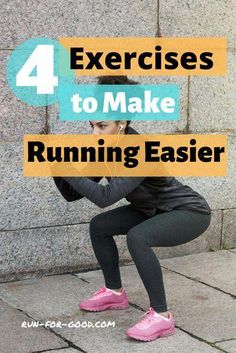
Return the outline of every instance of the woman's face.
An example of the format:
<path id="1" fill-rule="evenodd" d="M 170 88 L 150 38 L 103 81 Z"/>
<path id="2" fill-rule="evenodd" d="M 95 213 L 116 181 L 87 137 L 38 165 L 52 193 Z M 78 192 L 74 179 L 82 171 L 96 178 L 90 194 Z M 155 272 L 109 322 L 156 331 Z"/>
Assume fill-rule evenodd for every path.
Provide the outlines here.
<path id="1" fill-rule="evenodd" d="M 98 135 L 109 134 L 118 134 L 120 125 L 118 122 L 119 121 L 89 121 L 89 123 L 92 129 L 92 134 Z M 123 129 L 119 132 L 122 133 L 124 132 L 124 129 Z"/>

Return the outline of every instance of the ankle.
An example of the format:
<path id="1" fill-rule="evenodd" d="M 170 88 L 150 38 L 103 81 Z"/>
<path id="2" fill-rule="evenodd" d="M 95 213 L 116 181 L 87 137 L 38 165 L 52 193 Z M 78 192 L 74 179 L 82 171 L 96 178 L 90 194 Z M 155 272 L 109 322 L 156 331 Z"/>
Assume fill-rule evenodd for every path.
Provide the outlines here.
<path id="1" fill-rule="evenodd" d="M 167 311 L 165 312 L 158 312 L 158 314 L 168 319 L 169 317 L 169 312 Z"/>
<path id="2" fill-rule="evenodd" d="M 113 290 L 111 291 L 121 292 L 122 291 L 122 287 L 118 289 L 116 289 L 105 287 L 108 289 Z"/>

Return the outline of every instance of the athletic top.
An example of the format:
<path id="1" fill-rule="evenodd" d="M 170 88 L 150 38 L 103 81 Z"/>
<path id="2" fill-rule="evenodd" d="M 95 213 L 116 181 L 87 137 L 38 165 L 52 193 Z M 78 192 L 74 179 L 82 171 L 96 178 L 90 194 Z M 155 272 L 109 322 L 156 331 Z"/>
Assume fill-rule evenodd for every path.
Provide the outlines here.
<path id="1" fill-rule="evenodd" d="M 133 207 L 151 217 L 156 214 L 157 210 L 168 211 L 176 209 L 193 211 L 205 214 L 211 214 L 211 209 L 204 197 L 187 185 L 180 182 L 174 177 L 161 177 L 157 176 L 147 177 L 140 176 L 134 177 L 116 177 L 113 179 L 106 177 L 108 183 L 106 186 L 98 183 L 104 177 L 75 177 L 53 177 L 56 184 L 63 197 L 69 202 L 77 200 L 85 197 L 99 207 L 103 208 L 113 204 L 119 200 L 124 198 L 131 203 Z M 140 134 L 133 128 L 129 126 L 125 134 Z"/>

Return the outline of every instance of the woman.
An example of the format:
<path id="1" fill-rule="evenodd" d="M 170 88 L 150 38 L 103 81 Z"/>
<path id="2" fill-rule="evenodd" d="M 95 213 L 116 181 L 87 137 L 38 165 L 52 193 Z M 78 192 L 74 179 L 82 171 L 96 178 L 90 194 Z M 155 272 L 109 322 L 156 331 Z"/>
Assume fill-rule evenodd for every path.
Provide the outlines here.
<path id="1" fill-rule="evenodd" d="M 122 198 L 126 198 L 130 203 L 99 214 L 92 218 L 90 225 L 90 236 L 93 249 L 104 276 L 105 284 L 95 291 L 91 297 L 80 302 L 80 309 L 91 311 L 100 311 L 110 309 L 124 309 L 128 307 L 128 300 L 125 290 L 122 285 L 119 267 L 119 256 L 117 247 L 113 235 L 127 234 L 127 246 L 149 297 L 150 307 L 135 325 L 126 330 L 126 335 L 132 338 L 145 341 L 150 341 L 162 336 L 174 334 L 174 324 L 173 315 L 167 307 L 165 291 L 160 263 L 152 248 L 160 246 L 169 247 L 186 243 L 200 236 L 208 228 L 211 218 L 211 209 L 204 198 L 190 187 L 183 184 L 173 177 L 118 177 L 114 178 L 106 177 L 109 183 L 105 185 L 97 184 L 102 177 L 54 177 L 55 182 L 66 201 L 74 201 L 85 197 L 98 206 L 103 208 L 113 204 Z M 89 121 L 94 134 L 140 134 L 130 126 L 130 121 Z M 126 77 L 106 77 L 100 77 L 100 83 L 135 84 Z"/>

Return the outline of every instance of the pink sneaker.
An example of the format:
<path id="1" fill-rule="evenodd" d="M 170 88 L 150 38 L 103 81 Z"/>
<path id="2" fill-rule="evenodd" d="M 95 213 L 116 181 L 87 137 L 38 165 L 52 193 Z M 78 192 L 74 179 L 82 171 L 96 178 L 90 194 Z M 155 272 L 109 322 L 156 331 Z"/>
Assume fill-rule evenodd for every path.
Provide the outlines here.
<path id="1" fill-rule="evenodd" d="M 141 318 L 137 324 L 127 329 L 125 333 L 129 337 L 136 338 L 134 339 L 145 341 L 150 341 L 154 340 L 159 337 L 166 336 L 174 334 L 175 327 L 174 324 L 172 312 L 168 312 L 169 318 L 165 318 L 154 310 L 151 306 L 146 313 L 141 316 Z"/>
<path id="2" fill-rule="evenodd" d="M 120 295 L 115 293 L 110 289 L 106 288 L 105 284 L 104 286 L 100 287 L 97 291 L 95 291 L 91 298 L 86 299 L 80 302 L 79 307 L 82 309 L 90 311 L 100 311 L 108 309 L 124 309 L 128 307 L 129 305 L 127 296 L 125 291 L 123 287 Z"/>

